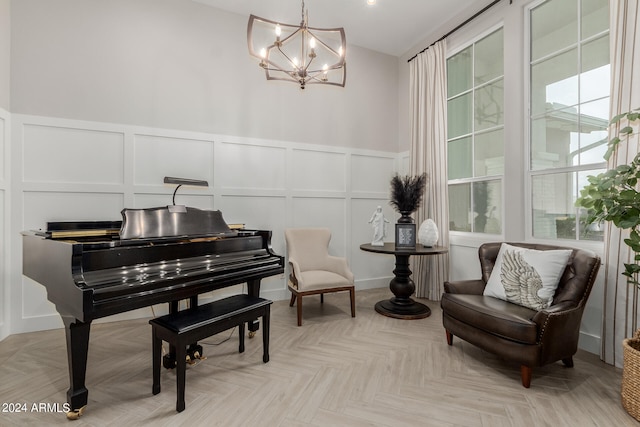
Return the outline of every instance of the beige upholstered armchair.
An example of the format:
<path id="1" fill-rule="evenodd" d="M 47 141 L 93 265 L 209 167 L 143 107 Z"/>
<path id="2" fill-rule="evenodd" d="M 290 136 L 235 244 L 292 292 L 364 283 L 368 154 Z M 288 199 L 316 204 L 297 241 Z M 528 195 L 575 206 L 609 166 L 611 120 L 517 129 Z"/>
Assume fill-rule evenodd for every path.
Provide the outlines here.
<path id="1" fill-rule="evenodd" d="M 521 379 L 524 387 L 530 388 L 532 369 L 561 360 L 566 367 L 573 367 L 573 356 L 577 350 L 581 318 L 600 265 L 600 257 L 589 251 L 538 244 L 510 243 L 504 251 L 503 263 L 498 264 L 502 243 L 487 243 L 479 247 L 479 255 L 482 273 L 481 279 L 446 282 L 441 302 L 443 321 L 448 344 L 453 345 L 453 336 L 458 337 L 504 359 L 520 364 Z M 535 284 L 539 270 L 527 269 L 524 263 L 518 261 L 518 252 L 524 249 L 543 260 L 542 269 L 556 262 L 556 253 L 565 253 L 557 269 L 556 279 L 557 287 L 545 301 L 534 296 L 533 307 L 523 306 L 523 301 L 513 302 L 513 293 L 505 300 L 488 295 L 486 291 L 497 272 L 497 282 L 509 292 L 510 274 L 519 269 L 520 288 Z M 521 291 L 522 295 L 530 297 L 531 293 Z M 542 302 L 542 307 L 534 307 Z"/>
<path id="2" fill-rule="evenodd" d="M 332 233 L 326 228 L 294 228 L 285 230 L 285 235 L 290 271 L 288 286 L 292 294 L 290 303 L 292 307 L 297 298 L 297 320 L 298 326 L 302 326 L 302 302 L 303 296 L 320 294 L 322 304 L 324 293 L 350 291 L 351 314 L 355 318 L 355 296 L 354 277 L 347 264 L 346 259 L 329 255 L 328 248 Z"/>

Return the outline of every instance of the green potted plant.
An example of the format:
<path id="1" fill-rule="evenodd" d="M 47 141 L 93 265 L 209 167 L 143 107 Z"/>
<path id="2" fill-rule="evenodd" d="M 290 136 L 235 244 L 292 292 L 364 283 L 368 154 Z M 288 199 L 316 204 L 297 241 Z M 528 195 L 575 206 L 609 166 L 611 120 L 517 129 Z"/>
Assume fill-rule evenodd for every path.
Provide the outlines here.
<path id="1" fill-rule="evenodd" d="M 630 163 L 617 166 L 598 175 L 588 177 L 589 184 L 582 189 L 575 205 L 586 209 L 588 213 L 586 224 L 597 224 L 610 220 L 616 227 L 629 231 L 629 238 L 624 241 L 635 254 L 634 263 L 625 264 L 625 270 L 622 274 L 627 276 L 629 282 L 635 285 L 640 285 L 638 278 L 640 271 L 640 192 L 637 187 L 640 179 L 640 152 Z M 630 136 L 634 134 L 634 126 L 640 119 L 640 108 L 615 116 L 609 124 L 621 126 L 618 135 L 610 140 L 604 157 L 607 161 L 616 151 L 623 140 L 628 140 Z"/>
<path id="2" fill-rule="evenodd" d="M 630 163 L 620 165 L 595 176 L 588 176 L 589 184 L 585 186 L 576 202 L 577 206 L 587 209 L 588 213 L 586 224 L 601 223 L 609 220 L 618 228 L 629 231 L 629 236 L 623 240 L 633 253 L 633 262 L 623 264 L 625 268 L 622 274 L 627 277 L 628 283 L 634 286 L 640 286 L 639 276 L 640 270 L 640 154 L 639 152 Z M 622 405 L 628 413 L 640 421 L 640 391 L 637 387 L 640 371 L 640 329 L 633 338 L 623 339 L 623 374 L 621 392 Z M 604 157 L 607 161 L 616 151 L 624 140 L 627 144 L 631 136 L 638 133 L 637 125 L 640 120 L 640 108 L 615 116 L 610 123 L 619 129 L 618 134 L 610 140 Z"/>

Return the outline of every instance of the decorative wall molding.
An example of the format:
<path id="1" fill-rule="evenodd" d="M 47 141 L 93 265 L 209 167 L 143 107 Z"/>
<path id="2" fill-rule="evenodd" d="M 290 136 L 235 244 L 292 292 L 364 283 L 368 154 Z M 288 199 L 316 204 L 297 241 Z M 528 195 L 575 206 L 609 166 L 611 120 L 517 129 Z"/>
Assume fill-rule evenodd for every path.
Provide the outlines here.
<path id="1" fill-rule="evenodd" d="M 9 271 L 8 267 L 10 264 L 10 243 L 8 238 L 10 227 L 10 192 L 9 188 L 10 184 L 9 168 L 10 144 L 10 112 L 0 108 L 0 341 L 10 334 L 10 324 L 8 320 L 10 307 L 9 284 Z"/>
<path id="2" fill-rule="evenodd" d="M 209 188 L 182 187 L 176 197 L 178 203 L 206 209 L 220 209 L 228 223 L 244 223 L 249 227 L 273 230 L 273 246 L 277 253 L 285 255 L 284 228 L 303 226 L 326 226 L 332 229 L 331 252 L 348 258 L 356 278 L 356 289 L 387 287 L 394 267 L 392 257 L 359 251 L 359 245 L 370 241 L 373 231 L 367 222 L 379 204 L 390 222 L 386 240 L 393 241 L 392 227 L 397 215 L 388 205 L 389 178 L 395 173 L 409 174 L 409 152 L 393 153 L 223 135 L 13 114 L 0 110 L 0 151 L 3 155 L 0 177 L 1 252 L 0 267 L 4 267 L 0 287 L 4 302 L 0 307 L 0 340 L 10 334 L 61 327 L 62 323 L 53 305 L 47 301 L 45 288 L 22 275 L 21 230 L 45 227 L 47 220 L 118 220 L 123 207 L 149 207 L 170 204 L 174 187 L 162 184 L 165 175 L 207 179 Z M 484 240 L 463 238 L 452 242 L 452 278 L 465 278 L 477 263 L 477 248 Z M 289 299 L 285 274 L 262 281 L 262 295 L 273 300 Z M 105 322 L 165 314 L 165 305 L 138 310 L 99 320 Z M 581 348 L 598 353 L 599 337 L 585 326 L 581 332 Z M 203 301 L 244 291 L 243 284 L 204 296 Z"/>
<path id="3" fill-rule="evenodd" d="M 395 222 L 395 214 L 387 204 L 389 180 L 401 163 L 396 153 L 174 130 L 13 114 L 12 119 L 12 217 L 10 247 L 15 256 L 10 260 L 11 306 L 11 334 L 63 326 L 53 305 L 47 301 L 45 288 L 22 275 L 21 230 L 45 228 L 48 221 L 77 220 L 118 220 L 124 207 L 142 208 L 170 204 L 175 187 L 163 184 L 164 175 L 208 180 L 209 187 L 181 187 L 176 196 L 176 202 L 204 209 L 220 209 L 228 223 L 244 223 L 248 228 L 273 229 L 272 245 L 277 253 L 285 255 L 284 229 L 288 227 L 327 226 L 333 231 L 330 252 L 348 259 L 356 277 L 356 289 L 387 286 L 392 275 L 393 257 L 377 257 L 359 250 L 359 245 L 370 241 L 372 233 L 368 220 L 378 204 L 382 206 L 391 222 Z M 286 283 L 287 274 L 263 280 L 261 294 L 275 300 L 289 299 Z M 142 309 L 101 320 L 110 321 L 151 315 L 151 309 Z M 203 297 L 216 298 L 242 291 L 242 284 Z M 164 313 L 165 307 L 155 306 L 155 314 Z"/>

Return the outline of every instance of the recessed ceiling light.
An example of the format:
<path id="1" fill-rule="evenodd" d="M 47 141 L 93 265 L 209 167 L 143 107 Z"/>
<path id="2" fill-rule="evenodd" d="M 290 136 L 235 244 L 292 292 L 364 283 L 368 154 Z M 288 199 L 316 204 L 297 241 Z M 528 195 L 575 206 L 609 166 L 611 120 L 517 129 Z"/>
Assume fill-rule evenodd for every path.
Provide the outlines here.
<path id="1" fill-rule="evenodd" d="M 367 0 L 367 4 L 369 5 L 373 5 L 376 4 L 376 0 Z"/>

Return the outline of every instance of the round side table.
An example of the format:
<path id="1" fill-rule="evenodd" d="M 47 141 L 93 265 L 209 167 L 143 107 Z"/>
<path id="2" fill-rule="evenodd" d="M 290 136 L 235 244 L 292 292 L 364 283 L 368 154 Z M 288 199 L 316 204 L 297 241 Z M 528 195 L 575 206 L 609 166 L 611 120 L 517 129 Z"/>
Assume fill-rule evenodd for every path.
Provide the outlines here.
<path id="1" fill-rule="evenodd" d="M 448 252 L 448 248 L 435 246 L 433 247 L 424 247 L 418 243 L 415 248 L 397 248 L 394 242 L 388 242 L 381 246 L 374 246 L 370 244 L 363 244 L 359 246 L 362 251 L 394 255 L 396 260 L 395 264 L 395 268 L 393 272 L 395 277 L 390 282 L 390 290 L 395 296 L 391 299 L 380 301 L 375 305 L 375 310 L 381 314 L 390 317 L 402 319 L 419 319 L 429 317 L 431 313 L 430 308 L 424 304 L 417 302 L 409 297 L 415 292 L 415 285 L 410 276 L 412 272 L 409 267 L 409 259 L 411 255 L 419 256 L 443 254 Z"/>

